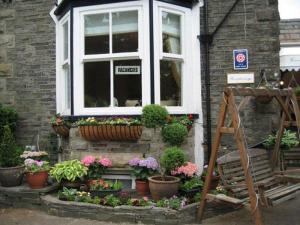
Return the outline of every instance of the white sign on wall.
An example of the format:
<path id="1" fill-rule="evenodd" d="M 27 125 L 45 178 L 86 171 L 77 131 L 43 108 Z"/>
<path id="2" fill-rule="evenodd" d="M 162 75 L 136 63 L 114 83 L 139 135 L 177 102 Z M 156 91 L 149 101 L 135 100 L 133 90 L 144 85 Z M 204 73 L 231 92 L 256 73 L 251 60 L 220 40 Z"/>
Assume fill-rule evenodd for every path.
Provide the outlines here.
<path id="1" fill-rule="evenodd" d="M 250 73 L 250 72 L 248 73 L 228 73 L 227 76 L 227 83 L 230 84 L 241 84 L 254 83 L 254 73 Z"/>
<path id="2" fill-rule="evenodd" d="M 139 75 L 140 73 L 140 66 L 116 66 L 115 69 L 115 74 L 118 75 Z"/>

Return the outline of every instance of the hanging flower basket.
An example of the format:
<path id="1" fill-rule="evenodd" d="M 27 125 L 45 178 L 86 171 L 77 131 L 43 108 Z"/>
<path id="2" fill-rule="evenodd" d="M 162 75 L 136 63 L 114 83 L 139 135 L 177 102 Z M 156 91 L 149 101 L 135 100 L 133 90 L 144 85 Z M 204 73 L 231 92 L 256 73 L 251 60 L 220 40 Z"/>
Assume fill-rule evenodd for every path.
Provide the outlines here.
<path id="1" fill-rule="evenodd" d="M 97 120 L 92 117 L 87 119 L 83 119 L 77 122 L 81 136 L 85 139 L 89 141 L 99 141 L 103 140 L 110 141 L 135 141 L 139 139 L 142 133 L 142 126 L 140 120 L 131 118 L 112 118 Z"/>
<path id="2" fill-rule="evenodd" d="M 79 130 L 82 137 L 87 140 L 90 141 L 98 141 L 102 140 L 113 141 L 134 141 L 139 139 L 142 133 L 142 126 L 138 125 L 127 126 L 121 125 L 82 125 L 84 126 L 79 126 Z"/>
<path id="3" fill-rule="evenodd" d="M 68 137 L 69 135 L 69 130 L 70 128 L 66 125 L 52 125 L 52 127 L 55 133 L 61 135 L 59 136 Z"/>

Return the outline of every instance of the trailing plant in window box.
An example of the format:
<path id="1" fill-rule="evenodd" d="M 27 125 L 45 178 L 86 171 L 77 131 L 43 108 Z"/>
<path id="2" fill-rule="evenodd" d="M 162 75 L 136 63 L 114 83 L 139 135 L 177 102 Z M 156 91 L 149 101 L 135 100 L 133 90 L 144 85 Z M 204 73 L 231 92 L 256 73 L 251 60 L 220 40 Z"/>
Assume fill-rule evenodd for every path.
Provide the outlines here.
<path id="1" fill-rule="evenodd" d="M 55 132 L 56 133 L 64 137 L 68 137 L 69 135 L 69 130 L 71 126 L 71 125 L 68 121 L 64 120 L 62 116 L 59 115 L 61 114 L 57 114 L 50 118 L 50 124 L 51 124 L 53 129 Z"/>
<path id="2" fill-rule="evenodd" d="M 154 104 L 152 105 L 148 105 L 143 108 L 142 113 L 142 121 L 146 128 L 155 128 L 160 127 L 166 124 L 167 123 L 167 119 L 169 115 L 169 114 L 166 108 L 159 105 Z"/>
<path id="3" fill-rule="evenodd" d="M 176 123 L 178 122 L 174 123 L 168 124 L 167 125 L 163 127 L 162 132 L 163 140 L 173 146 L 180 146 L 188 135 L 188 130 L 186 126 L 180 123 Z"/>
<path id="4" fill-rule="evenodd" d="M 114 141 L 133 141 L 139 139 L 142 133 L 142 125 L 140 120 L 136 118 L 115 118 L 101 119 L 97 119 L 93 117 L 90 117 L 86 119 L 82 119 L 77 122 L 81 136 L 85 139 L 89 141 L 107 140 Z"/>

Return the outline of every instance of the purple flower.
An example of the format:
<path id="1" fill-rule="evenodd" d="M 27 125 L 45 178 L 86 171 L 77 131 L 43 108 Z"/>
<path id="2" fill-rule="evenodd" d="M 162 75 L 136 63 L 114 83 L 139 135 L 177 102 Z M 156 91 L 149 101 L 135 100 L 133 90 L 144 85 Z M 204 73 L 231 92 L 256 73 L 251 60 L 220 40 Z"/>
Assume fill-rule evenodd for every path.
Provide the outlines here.
<path id="1" fill-rule="evenodd" d="M 147 169 L 157 170 L 158 168 L 158 164 L 156 159 L 152 157 L 148 157 L 148 158 L 141 160 L 140 159 L 139 166 L 149 168 Z"/>
<path id="2" fill-rule="evenodd" d="M 129 165 L 133 167 L 136 166 L 138 166 L 141 160 L 137 157 L 134 158 L 129 161 Z"/>
<path id="3" fill-rule="evenodd" d="M 35 162 L 38 167 L 42 167 L 44 163 L 43 161 L 35 161 Z"/>

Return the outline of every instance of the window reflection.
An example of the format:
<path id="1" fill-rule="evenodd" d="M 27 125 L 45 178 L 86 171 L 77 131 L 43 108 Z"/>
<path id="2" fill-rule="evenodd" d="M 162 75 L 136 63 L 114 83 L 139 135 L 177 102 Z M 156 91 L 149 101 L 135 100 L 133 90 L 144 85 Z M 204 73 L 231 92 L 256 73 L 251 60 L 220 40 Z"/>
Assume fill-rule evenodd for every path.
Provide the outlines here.
<path id="1" fill-rule="evenodd" d="M 178 15 L 166 12 L 162 12 L 162 34 L 163 48 L 163 52 L 168 53 L 177 54 L 181 54 L 181 19 L 180 15 Z"/>

